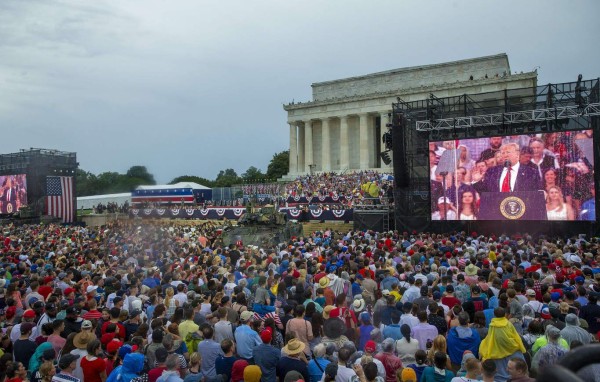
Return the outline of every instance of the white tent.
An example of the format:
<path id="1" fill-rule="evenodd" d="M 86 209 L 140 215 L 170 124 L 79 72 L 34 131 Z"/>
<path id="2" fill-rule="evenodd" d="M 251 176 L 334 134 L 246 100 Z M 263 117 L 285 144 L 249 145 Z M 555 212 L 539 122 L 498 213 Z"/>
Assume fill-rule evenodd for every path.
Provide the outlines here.
<path id="1" fill-rule="evenodd" d="M 91 209 L 95 206 L 101 203 L 106 206 L 109 203 L 115 203 L 121 205 L 127 202 L 131 205 L 131 193 L 120 193 L 116 194 L 95 195 L 91 196 L 77 197 L 77 209 Z"/>
<path id="2" fill-rule="evenodd" d="M 194 182 L 179 182 L 179 183 L 167 185 L 142 185 L 137 187 L 136 190 L 152 190 L 173 189 L 185 189 L 185 188 L 197 190 L 210 190 L 211 188 L 204 186 Z"/>

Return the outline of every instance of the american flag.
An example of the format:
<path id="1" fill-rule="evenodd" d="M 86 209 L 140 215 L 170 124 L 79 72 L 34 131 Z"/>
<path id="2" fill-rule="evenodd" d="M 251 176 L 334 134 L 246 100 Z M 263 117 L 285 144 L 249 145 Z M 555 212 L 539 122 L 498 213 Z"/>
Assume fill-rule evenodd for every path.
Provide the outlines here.
<path id="1" fill-rule="evenodd" d="M 46 178 L 47 182 L 47 213 L 48 215 L 62 218 L 62 223 L 68 223 L 73 222 L 73 177 L 49 176 Z"/>

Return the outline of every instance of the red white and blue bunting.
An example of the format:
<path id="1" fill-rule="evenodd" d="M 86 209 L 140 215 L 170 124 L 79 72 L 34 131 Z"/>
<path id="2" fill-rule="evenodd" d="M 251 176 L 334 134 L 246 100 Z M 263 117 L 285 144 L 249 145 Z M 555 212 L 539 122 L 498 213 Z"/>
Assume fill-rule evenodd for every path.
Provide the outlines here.
<path id="1" fill-rule="evenodd" d="M 130 217 L 155 218 L 187 218 L 209 220 L 219 220 L 225 218 L 233 220 L 238 219 L 246 212 L 244 208 L 220 208 L 191 209 L 193 208 L 179 209 L 167 209 L 163 208 L 157 209 L 138 209 L 130 208 L 129 213 Z M 301 218 L 312 220 L 324 220 L 331 221 L 335 220 L 342 221 L 351 221 L 353 218 L 353 209 L 341 210 L 324 210 L 319 208 L 311 210 L 304 214 L 302 209 L 290 208 L 279 210 L 287 213 L 289 219 L 297 220 Z"/>

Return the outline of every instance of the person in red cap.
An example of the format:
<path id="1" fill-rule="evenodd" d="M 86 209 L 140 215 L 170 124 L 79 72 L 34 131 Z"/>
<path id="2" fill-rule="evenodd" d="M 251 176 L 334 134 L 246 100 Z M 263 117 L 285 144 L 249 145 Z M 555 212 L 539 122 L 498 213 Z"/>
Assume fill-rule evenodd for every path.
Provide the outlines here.
<path id="1" fill-rule="evenodd" d="M 366 342 L 364 349 L 364 353 L 363 357 L 368 356 L 373 357 L 372 362 L 376 363 L 377 369 L 377 375 L 383 379 L 385 379 L 386 375 L 386 371 L 384 365 L 379 359 L 375 358 L 375 356 L 378 352 L 377 351 L 377 345 L 372 339 Z M 360 358 L 355 361 L 355 364 L 360 365 L 362 358 Z"/>
<path id="2" fill-rule="evenodd" d="M 31 309 L 27 309 L 23 314 L 21 323 L 15 325 L 10 333 L 10 337 L 13 344 L 18 340 L 21 335 L 20 329 L 22 325 L 26 323 L 34 325 L 31 331 L 30 340 L 34 342 L 38 335 L 38 330 L 34 323 L 36 316 L 35 312 Z"/>
<path id="3" fill-rule="evenodd" d="M 123 346 L 124 343 L 116 339 L 109 342 L 106 346 L 106 350 L 108 354 L 106 361 L 106 374 L 110 376 L 110 374 L 114 368 L 115 361 L 117 360 L 118 354 L 119 349 Z"/>
<path id="4" fill-rule="evenodd" d="M 48 297 L 53 291 L 52 282 L 53 284 L 54 278 L 50 276 L 46 276 L 43 280 L 43 284 L 39 287 L 38 292 L 40 294 L 44 297 L 44 302 Z"/>
<path id="5" fill-rule="evenodd" d="M 255 347 L 253 354 L 255 364 L 261 368 L 264 380 L 270 381 L 276 379 L 276 368 L 280 358 L 281 358 L 281 351 L 273 346 L 271 344 L 273 333 L 271 327 L 268 327 L 261 332 L 260 336 L 263 343 Z"/>

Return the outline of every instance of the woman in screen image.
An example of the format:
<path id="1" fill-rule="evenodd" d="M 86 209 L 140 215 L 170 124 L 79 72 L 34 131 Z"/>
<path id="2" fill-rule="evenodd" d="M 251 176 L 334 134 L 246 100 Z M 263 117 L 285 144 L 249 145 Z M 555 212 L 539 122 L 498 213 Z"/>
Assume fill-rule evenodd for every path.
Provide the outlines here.
<path id="1" fill-rule="evenodd" d="M 564 198 L 562 192 L 560 188 L 556 186 L 553 186 L 548 189 L 548 195 L 546 201 L 547 216 L 548 220 L 559 221 L 567 221 L 574 220 L 574 213 L 573 209 L 570 204 L 565 203 Z"/>
<path id="2" fill-rule="evenodd" d="M 478 202 L 477 195 L 476 191 L 471 187 L 467 187 L 460 190 L 459 197 L 459 220 L 476 220 L 477 212 L 478 212 L 477 207 Z"/>

